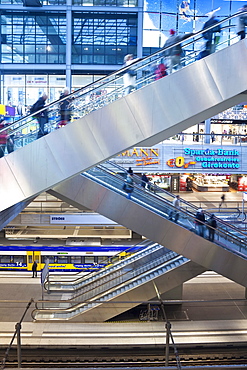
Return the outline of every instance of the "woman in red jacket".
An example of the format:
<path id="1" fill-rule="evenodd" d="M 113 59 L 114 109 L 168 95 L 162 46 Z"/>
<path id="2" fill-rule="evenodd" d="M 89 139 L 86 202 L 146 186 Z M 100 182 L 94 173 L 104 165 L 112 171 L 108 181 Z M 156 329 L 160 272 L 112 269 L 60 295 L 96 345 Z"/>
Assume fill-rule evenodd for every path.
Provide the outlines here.
<path id="1" fill-rule="evenodd" d="M 0 158 L 4 156 L 7 142 L 7 130 L 3 130 L 5 131 L 0 132 Z M 2 119 L 0 121 L 0 130 L 4 128 L 5 126 L 5 121 L 6 120 Z"/>

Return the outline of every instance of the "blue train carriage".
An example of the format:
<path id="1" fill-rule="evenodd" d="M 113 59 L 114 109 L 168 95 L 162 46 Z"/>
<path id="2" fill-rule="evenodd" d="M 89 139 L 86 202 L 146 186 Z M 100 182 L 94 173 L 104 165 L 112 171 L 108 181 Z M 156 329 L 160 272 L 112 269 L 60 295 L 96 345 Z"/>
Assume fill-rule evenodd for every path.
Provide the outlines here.
<path id="1" fill-rule="evenodd" d="M 47 258 L 49 259 L 49 270 L 52 271 L 86 271 L 85 272 L 99 269 L 113 262 L 118 259 L 125 258 L 129 253 L 125 251 L 127 246 L 109 246 L 99 246 L 95 247 L 91 246 L 75 247 L 68 247 L 60 246 L 56 247 L 42 246 L 25 246 L 21 247 L 17 246 L 0 246 L 0 270 L 10 271 L 14 270 L 19 271 L 31 271 L 33 262 L 36 261 L 38 266 L 36 271 L 40 271 L 44 268 Z"/>

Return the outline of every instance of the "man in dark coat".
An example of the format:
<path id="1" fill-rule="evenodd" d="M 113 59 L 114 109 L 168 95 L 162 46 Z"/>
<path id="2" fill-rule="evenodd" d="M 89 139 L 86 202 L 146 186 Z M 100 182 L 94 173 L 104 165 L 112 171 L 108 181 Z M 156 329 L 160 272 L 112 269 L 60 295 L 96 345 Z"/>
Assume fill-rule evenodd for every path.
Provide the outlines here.
<path id="1" fill-rule="evenodd" d="M 38 262 L 34 261 L 32 267 L 32 274 L 33 272 L 32 278 L 37 277 L 37 263 Z"/>
<path id="2" fill-rule="evenodd" d="M 209 227 L 208 226 L 209 240 L 213 242 L 214 242 L 215 228 L 216 230 L 217 224 L 214 214 L 213 213 L 210 217 L 210 218 L 207 223 Z"/>
<path id="3" fill-rule="evenodd" d="M 65 97 L 69 95 L 69 91 L 68 88 L 65 88 L 63 93 L 60 96 L 60 100 L 63 99 L 61 102 L 60 105 L 60 125 L 58 126 L 63 126 L 70 122 L 71 118 L 71 103 L 73 99 L 70 97 L 69 97 L 66 99 L 64 99 Z"/>
<path id="4" fill-rule="evenodd" d="M 169 73 L 172 73 L 173 68 L 177 69 L 181 68 L 181 57 L 183 52 L 182 48 L 181 43 L 177 45 L 174 45 L 176 46 L 170 48 L 164 52 L 164 56 L 169 57 L 170 61 L 169 62 Z M 192 33 L 187 34 L 183 35 L 176 35 L 176 33 L 172 28 L 169 32 L 170 36 L 166 41 L 163 47 L 168 47 L 179 42 L 181 42 L 192 35 Z"/>
<path id="5" fill-rule="evenodd" d="M 39 138 L 45 135 L 44 127 L 47 122 L 48 118 L 47 112 L 45 109 L 45 111 L 35 114 L 33 114 L 33 117 L 37 118 L 39 125 L 39 129 L 37 137 L 38 138 Z M 47 97 L 48 97 L 46 93 L 44 93 L 36 102 L 32 107 L 31 109 L 31 113 L 34 113 L 44 108 Z"/>
<path id="6" fill-rule="evenodd" d="M 204 237 L 204 230 L 205 218 L 204 211 L 202 209 L 198 209 L 197 214 L 196 212 L 196 217 L 195 222 L 198 230 L 198 234 L 203 237 Z"/>
<path id="7" fill-rule="evenodd" d="M 205 23 L 203 27 L 203 30 L 211 26 L 216 25 L 213 28 L 203 33 L 203 36 L 206 41 L 205 55 L 204 56 L 208 55 L 214 52 L 217 44 L 219 40 L 218 41 L 219 36 L 216 36 L 216 33 L 220 33 L 221 31 L 221 26 L 217 23 L 219 23 L 219 21 L 216 17 L 215 12 L 217 11 L 212 11 L 214 12 L 209 13 L 209 18 Z"/>

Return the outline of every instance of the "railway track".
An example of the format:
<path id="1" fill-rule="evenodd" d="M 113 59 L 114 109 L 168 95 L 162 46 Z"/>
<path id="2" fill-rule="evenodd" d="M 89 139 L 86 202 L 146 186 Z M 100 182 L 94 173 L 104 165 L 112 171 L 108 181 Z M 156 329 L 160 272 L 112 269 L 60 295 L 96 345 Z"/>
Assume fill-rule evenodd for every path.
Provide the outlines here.
<path id="1" fill-rule="evenodd" d="M 80 348 L 60 349 L 45 349 L 41 348 L 33 349 L 22 349 L 22 367 L 31 368 L 51 367 L 64 368 L 76 368 L 82 367 L 86 368 L 119 367 L 164 367 L 165 363 L 165 348 L 119 348 L 121 349 L 105 347 L 96 349 L 94 348 L 84 348 Z M 247 365 L 247 346 L 234 346 L 223 347 L 210 347 L 190 348 L 188 347 L 178 348 L 181 366 L 206 366 L 239 365 Z M 10 368 L 17 367 L 17 360 L 16 349 L 11 349 L 5 368 Z M 169 366 L 176 366 L 176 358 L 171 347 L 169 359 Z M 4 350 L 0 350 L 1 360 L 4 356 Z"/>

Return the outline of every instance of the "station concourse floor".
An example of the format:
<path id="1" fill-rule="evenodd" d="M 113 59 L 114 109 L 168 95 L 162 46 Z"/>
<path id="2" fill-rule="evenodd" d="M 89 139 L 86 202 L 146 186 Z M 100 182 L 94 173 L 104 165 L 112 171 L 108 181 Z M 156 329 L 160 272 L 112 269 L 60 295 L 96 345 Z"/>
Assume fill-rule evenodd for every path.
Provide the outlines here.
<path id="1" fill-rule="evenodd" d="M 168 319 L 171 323 L 175 344 L 187 344 L 191 343 L 195 345 L 229 342 L 247 343 L 247 302 L 245 298 L 246 288 L 212 271 L 208 271 L 203 274 L 183 284 L 183 304 L 164 303 Z M 31 313 L 34 308 L 33 302 L 22 323 L 21 336 L 22 345 L 38 347 L 51 346 L 55 347 L 68 346 L 105 346 L 162 345 L 165 340 L 165 323 L 161 321 L 139 321 L 139 307 L 128 317 L 123 317 L 104 323 L 92 323 L 48 322 L 33 322 Z M 19 273 L 1 271 L 0 276 L 0 348 L 6 348 L 10 342 L 16 325 L 22 316 L 27 305 L 32 297 L 35 301 L 42 299 L 42 290 L 40 282 L 40 277 L 32 278 L 32 272 Z M 181 197 L 189 201 L 201 202 L 203 208 L 217 207 L 222 193 L 180 193 Z M 242 193 L 226 193 L 226 202 L 229 201 L 233 204 L 242 203 Z M 44 294 L 44 299 L 59 299 L 57 295 L 56 298 Z"/>

